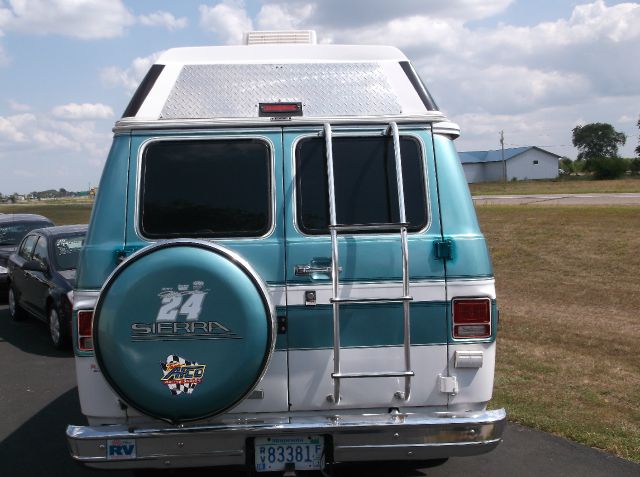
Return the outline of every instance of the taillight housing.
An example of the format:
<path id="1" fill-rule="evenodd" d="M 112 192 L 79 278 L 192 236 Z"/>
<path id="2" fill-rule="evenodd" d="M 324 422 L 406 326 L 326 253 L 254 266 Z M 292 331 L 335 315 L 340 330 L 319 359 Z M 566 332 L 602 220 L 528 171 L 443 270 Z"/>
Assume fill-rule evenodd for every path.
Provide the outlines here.
<path id="1" fill-rule="evenodd" d="M 489 338 L 491 335 L 491 299 L 487 298 L 454 298 L 452 304 L 453 339 L 470 339 Z"/>
<path id="2" fill-rule="evenodd" d="M 81 351 L 93 351 L 94 347 L 92 334 L 93 320 L 93 310 L 78 310 L 77 314 L 78 348 Z"/>

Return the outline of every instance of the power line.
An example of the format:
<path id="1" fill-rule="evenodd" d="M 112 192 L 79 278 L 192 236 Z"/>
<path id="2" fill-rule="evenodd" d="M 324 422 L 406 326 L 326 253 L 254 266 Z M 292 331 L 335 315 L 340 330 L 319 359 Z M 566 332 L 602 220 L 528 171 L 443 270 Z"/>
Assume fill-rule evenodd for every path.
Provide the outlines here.
<path id="1" fill-rule="evenodd" d="M 575 146 L 569 145 L 535 145 L 538 147 L 573 147 Z M 528 147 L 532 145 L 530 144 L 520 144 L 504 143 L 509 146 L 524 147 Z"/>

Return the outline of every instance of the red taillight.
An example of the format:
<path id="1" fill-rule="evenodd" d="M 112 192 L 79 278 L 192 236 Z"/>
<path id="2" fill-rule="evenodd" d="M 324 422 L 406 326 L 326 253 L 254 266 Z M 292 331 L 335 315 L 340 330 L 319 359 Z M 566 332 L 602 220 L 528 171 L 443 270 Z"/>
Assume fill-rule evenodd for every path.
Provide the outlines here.
<path id="1" fill-rule="evenodd" d="M 79 310 L 77 314 L 78 334 L 78 347 L 80 351 L 93 351 L 93 346 L 92 330 L 93 322 L 93 310 Z"/>
<path id="2" fill-rule="evenodd" d="M 302 116 L 302 104 L 298 102 L 294 103 L 259 103 L 259 116 Z"/>
<path id="3" fill-rule="evenodd" d="M 477 299 L 453 299 L 453 337 L 457 339 L 482 338 L 487 338 L 491 336 L 491 300 L 488 298 L 481 298 Z"/>

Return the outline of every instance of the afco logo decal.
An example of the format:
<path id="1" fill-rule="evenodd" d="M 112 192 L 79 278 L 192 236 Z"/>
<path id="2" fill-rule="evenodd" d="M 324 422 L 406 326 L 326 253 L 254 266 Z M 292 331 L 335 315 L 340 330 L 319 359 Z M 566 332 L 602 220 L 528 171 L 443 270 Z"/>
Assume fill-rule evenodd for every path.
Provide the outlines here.
<path id="1" fill-rule="evenodd" d="M 180 284 L 173 288 L 163 288 L 158 295 L 160 299 L 160 305 L 154 322 L 139 322 L 131 324 L 131 341 L 164 341 L 198 339 L 242 339 L 236 333 L 217 321 L 199 321 L 205 299 L 210 290 L 206 289 L 203 281 L 195 281 L 191 284 Z"/>
<path id="2" fill-rule="evenodd" d="M 191 394 L 197 385 L 203 380 L 206 368 L 206 365 L 200 364 L 195 362 L 191 362 L 177 355 L 168 355 L 165 362 L 161 362 L 161 366 L 163 374 L 160 381 L 167 386 L 173 395 L 178 395 L 183 393 L 187 394 Z"/>

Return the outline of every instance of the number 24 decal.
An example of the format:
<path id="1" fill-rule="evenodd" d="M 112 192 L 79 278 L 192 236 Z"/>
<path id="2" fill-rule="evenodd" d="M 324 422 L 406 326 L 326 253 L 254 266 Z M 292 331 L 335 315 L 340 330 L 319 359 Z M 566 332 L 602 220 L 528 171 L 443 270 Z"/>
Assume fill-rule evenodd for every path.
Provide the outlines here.
<path id="1" fill-rule="evenodd" d="M 161 322 L 171 322 L 176 321 L 178 315 L 186 315 L 186 320 L 193 321 L 197 320 L 202 310 L 202 307 L 206 292 L 197 292 L 183 295 L 179 294 L 168 296 L 162 298 L 162 305 L 159 310 L 156 321 Z M 186 295 L 186 300 L 183 299 Z"/>

